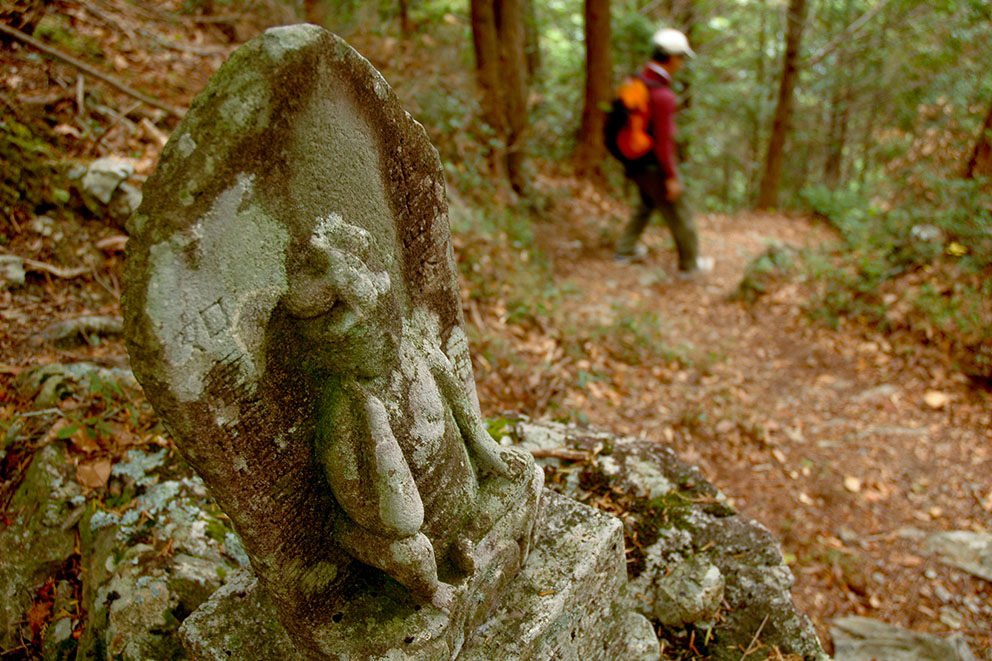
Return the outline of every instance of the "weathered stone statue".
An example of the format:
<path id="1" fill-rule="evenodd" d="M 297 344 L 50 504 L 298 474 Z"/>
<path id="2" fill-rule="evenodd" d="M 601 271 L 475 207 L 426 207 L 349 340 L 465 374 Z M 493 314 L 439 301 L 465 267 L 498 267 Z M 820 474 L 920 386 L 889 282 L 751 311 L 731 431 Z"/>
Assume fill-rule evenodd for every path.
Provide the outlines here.
<path id="1" fill-rule="evenodd" d="M 495 444 L 480 421 L 447 225 L 444 181 L 439 161 L 422 127 L 403 111 L 382 77 L 343 41 L 315 25 L 272 29 L 236 52 L 208 83 L 165 148 L 156 172 L 144 187 L 144 201 L 131 222 L 124 305 L 128 346 L 135 374 L 184 455 L 199 473 L 243 540 L 263 595 L 303 656 L 369 658 L 401 646 L 424 657 L 451 658 L 490 609 L 499 590 L 516 575 L 527 556 L 539 510 L 542 476 L 528 453 Z"/>

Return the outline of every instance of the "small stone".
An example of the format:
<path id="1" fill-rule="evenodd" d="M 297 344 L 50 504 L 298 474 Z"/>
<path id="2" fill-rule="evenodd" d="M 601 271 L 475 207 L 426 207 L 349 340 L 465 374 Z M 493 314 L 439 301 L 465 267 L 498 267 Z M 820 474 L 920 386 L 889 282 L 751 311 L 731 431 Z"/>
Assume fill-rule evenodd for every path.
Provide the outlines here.
<path id="1" fill-rule="evenodd" d="M 725 580 L 718 568 L 695 555 L 678 566 L 666 577 L 659 582 L 654 609 L 655 616 L 662 624 L 674 626 L 688 624 L 712 617 L 718 610 L 723 599 Z"/>
<path id="2" fill-rule="evenodd" d="M 947 637 L 941 637 L 904 629 L 879 621 L 863 617 L 851 616 L 834 620 L 830 630 L 835 644 L 834 661 L 966 661 L 977 661 L 960 633 Z"/>
<path id="3" fill-rule="evenodd" d="M 24 285 L 26 281 L 26 275 L 23 259 L 15 255 L 0 255 L 0 289 L 8 289 Z"/>
<path id="4" fill-rule="evenodd" d="M 860 543 L 860 538 L 856 532 L 850 528 L 843 526 L 837 530 L 838 537 L 846 544 L 852 545 Z"/>
<path id="5" fill-rule="evenodd" d="M 939 610 L 939 618 L 942 623 L 955 630 L 962 628 L 964 618 L 962 614 L 950 607 L 946 606 L 942 606 Z"/>
<path id="6" fill-rule="evenodd" d="M 950 400 L 950 396 L 943 392 L 930 390 L 924 396 L 924 402 L 930 407 L 934 409 L 939 409 L 944 407 Z"/>
<path id="7" fill-rule="evenodd" d="M 106 157 L 97 160 L 90 164 L 85 175 L 82 179 L 82 186 L 84 191 L 104 204 L 109 204 L 119 185 L 134 173 L 134 165 L 128 161 L 117 157 Z"/>
<path id="8" fill-rule="evenodd" d="M 992 581 L 992 534 L 966 531 L 952 531 L 933 534 L 927 538 L 923 548 L 926 553 L 937 555 L 942 562 L 988 581 Z"/>
<path id="9" fill-rule="evenodd" d="M 898 392 L 899 389 L 895 386 L 890 384 L 884 384 L 877 387 L 863 391 L 851 398 L 853 402 L 862 402 L 876 399 L 887 398 Z"/>

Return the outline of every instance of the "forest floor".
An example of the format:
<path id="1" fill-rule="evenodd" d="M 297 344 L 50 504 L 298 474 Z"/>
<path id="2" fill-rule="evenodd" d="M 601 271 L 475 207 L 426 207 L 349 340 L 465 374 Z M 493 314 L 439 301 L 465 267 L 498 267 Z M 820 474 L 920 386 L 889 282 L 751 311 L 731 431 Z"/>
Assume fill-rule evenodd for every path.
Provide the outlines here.
<path id="1" fill-rule="evenodd" d="M 545 281 L 530 294 L 549 297 L 547 306 L 531 300 L 518 310 L 508 288 L 480 295 L 474 269 L 491 282 L 513 282 L 525 252 L 486 256 L 476 237 L 455 234 L 480 398 L 488 416 L 511 410 L 535 417 L 565 418 L 670 445 L 684 461 L 698 465 L 741 513 L 764 524 L 778 537 L 796 577 L 795 601 L 814 621 L 828 650 L 831 619 L 856 613 L 931 634 L 963 633 L 980 658 L 992 659 L 992 584 L 944 565 L 921 551 L 922 537 L 935 531 L 992 531 L 990 396 L 950 369 L 946 357 L 922 345 L 910 346 L 852 325 L 833 330 L 809 321 L 803 282 L 780 282 L 753 305 L 732 299 L 749 263 L 774 242 L 813 247 L 831 239 L 830 229 L 812 219 L 775 214 L 697 215 L 703 252 L 717 259 L 714 272 L 689 281 L 677 278 L 672 240 L 660 223 L 647 228 L 648 255 L 636 264 L 614 262 L 611 245 L 629 209 L 604 189 L 557 174 L 541 174 L 538 184 L 551 203 L 545 217 L 531 225 L 534 247 L 546 262 Z M 0 419 L 10 421 L 31 405 L 14 387 L 15 377 L 29 367 L 56 362 L 88 361 L 111 366 L 127 365 L 123 341 L 113 336 L 93 343 L 43 340 L 38 332 L 59 320 L 87 315 L 119 316 L 122 231 L 89 213 L 53 210 L 54 224 L 28 216 L 8 218 L 0 251 L 32 261 L 25 286 L 0 291 Z M 5 46 L 0 55 L 6 105 L 45 117 L 55 136 L 52 155 L 82 160 L 115 153 L 133 158 L 138 183 L 152 168 L 170 123 L 113 91 L 88 106 L 74 67 L 35 56 L 29 48 Z M 87 10 L 73 1 L 57 3 L 76 31 L 101 46 L 106 63 L 125 80 L 142 80 L 167 103 L 184 108 L 240 37 L 232 32 L 245 22 L 184 22 L 166 14 L 108 0 Z M 83 468 L 116 460 L 154 426 L 131 429 L 121 424 L 128 441 L 107 437 L 73 444 L 73 461 Z M 0 506 L 29 456 L 12 451 L 0 465 Z M 37 429 L 27 447 L 34 447 L 54 431 Z M 82 471 L 79 479 L 98 491 L 92 471 Z M 89 132 L 96 123 L 108 130 L 100 139 Z M 106 105 L 132 111 L 107 116 Z M 88 406 L 71 397 L 64 408 Z"/>
<path id="2" fill-rule="evenodd" d="M 560 330 L 545 336 L 506 332 L 518 355 L 530 357 L 527 369 L 562 375 L 543 380 L 556 394 L 524 397 L 525 401 L 558 401 L 562 410 L 582 410 L 591 425 L 670 445 L 682 459 L 698 466 L 742 514 L 762 522 L 777 536 L 797 578 L 793 594 L 799 609 L 811 616 L 829 647 L 829 621 L 844 615 L 863 615 L 915 630 L 943 634 L 964 631 L 980 658 L 992 658 L 992 585 L 946 566 L 921 552 L 921 539 L 929 533 L 954 530 L 988 531 L 992 522 L 990 396 L 947 368 L 946 358 L 923 347 L 894 347 L 885 337 L 857 327 L 834 330 L 809 322 L 802 283 L 782 283 L 753 306 L 733 299 L 748 263 L 775 242 L 811 247 L 831 238 L 828 228 L 808 218 L 773 214 L 697 215 L 703 253 L 716 257 L 714 272 L 687 282 L 677 276 L 675 251 L 665 226 L 655 223 L 644 233 L 649 252 L 643 263 L 615 263 L 607 236 L 618 234 L 620 222 L 604 230 L 599 212 L 577 210 L 572 218 L 560 217 L 534 229 L 559 287 L 579 293 L 561 301 L 557 329 L 651 324 L 655 312 L 660 329 L 660 349 L 639 352 L 635 360 L 598 355 L 572 362 L 561 349 L 569 340 Z M 515 405 L 505 376 L 477 365 L 480 396 L 489 415 Z M 607 355 L 616 338 L 603 342 Z M 526 369 L 508 377 L 521 380 Z M 595 376 L 580 380 L 579 370 Z M 482 322 L 499 325 L 499 317 Z"/>

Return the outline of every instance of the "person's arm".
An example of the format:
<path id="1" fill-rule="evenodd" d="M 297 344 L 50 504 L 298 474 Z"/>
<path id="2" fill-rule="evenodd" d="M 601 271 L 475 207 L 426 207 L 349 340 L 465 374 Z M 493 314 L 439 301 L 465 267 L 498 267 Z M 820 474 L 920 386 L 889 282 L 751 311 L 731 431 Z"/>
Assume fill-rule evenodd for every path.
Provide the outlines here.
<path id="1" fill-rule="evenodd" d="M 662 87 L 653 91 L 652 98 L 652 125 L 655 143 L 654 147 L 656 157 L 666 176 L 666 183 L 670 200 L 674 201 L 681 194 L 681 180 L 679 175 L 675 144 L 676 132 L 675 118 L 677 110 L 677 100 L 673 92 L 668 87 Z"/>

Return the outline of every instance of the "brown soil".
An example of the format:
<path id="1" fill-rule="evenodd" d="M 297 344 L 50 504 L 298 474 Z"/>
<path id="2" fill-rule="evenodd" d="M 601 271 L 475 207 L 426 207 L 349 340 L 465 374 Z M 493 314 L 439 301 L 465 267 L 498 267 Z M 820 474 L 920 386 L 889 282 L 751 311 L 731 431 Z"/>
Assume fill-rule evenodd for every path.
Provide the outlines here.
<path id="1" fill-rule="evenodd" d="M 642 263 L 616 264 L 607 237 L 618 234 L 622 222 L 580 219 L 624 216 L 626 209 L 607 202 L 597 209 L 574 209 L 572 219 L 536 226 L 537 240 L 551 257 L 558 287 L 574 286 L 583 295 L 562 300 L 565 326 L 620 323 L 615 310 L 650 310 L 658 313 L 662 349 L 632 365 L 617 361 L 600 364 L 604 378 L 581 388 L 570 385 L 555 394 L 565 411 L 583 410 L 592 425 L 670 445 L 684 460 L 697 464 L 743 514 L 761 522 L 775 533 L 796 576 L 794 595 L 798 607 L 811 616 L 829 650 L 829 622 L 836 617 L 855 614 L 934 634 L 965 633 L 979 658 L 992 658 L 992 586 L 987 582 L 944 566 L 922 552 L 921 534 L 948 530 L 988 531 L 992 522 L 990 393 L 974 389 L 966 378 L 948 370 L 946 357 L 920 346 L 895 348 L 885 337 L 860 328 L 829 329 L 809 322 L 802 283 L 780 283 L 752 307 L 731 299 L 749 262 L 773 242 L 812 247 L 833 238 L 827 229 L 807 218 L 773 214 L 697 215 L 703 252 L 716 258 L 714 272 L 687 282 L 676 277 L 676 255 L 667 231 L 659 222 L 649 227 L 643 239 L 650 251 Z M 564 370 L 555 384 L 576 384 L 577 365 L 557 359 L 554 347 L 540 348 L 549 361 L 533 354 L 533 337 L 523 341 L 509 332 L 521 355 L 532 355 L 530 370 Z M 482 400 L 493 415 L 502 389 L 500 374 L 479 373 Z"/>

